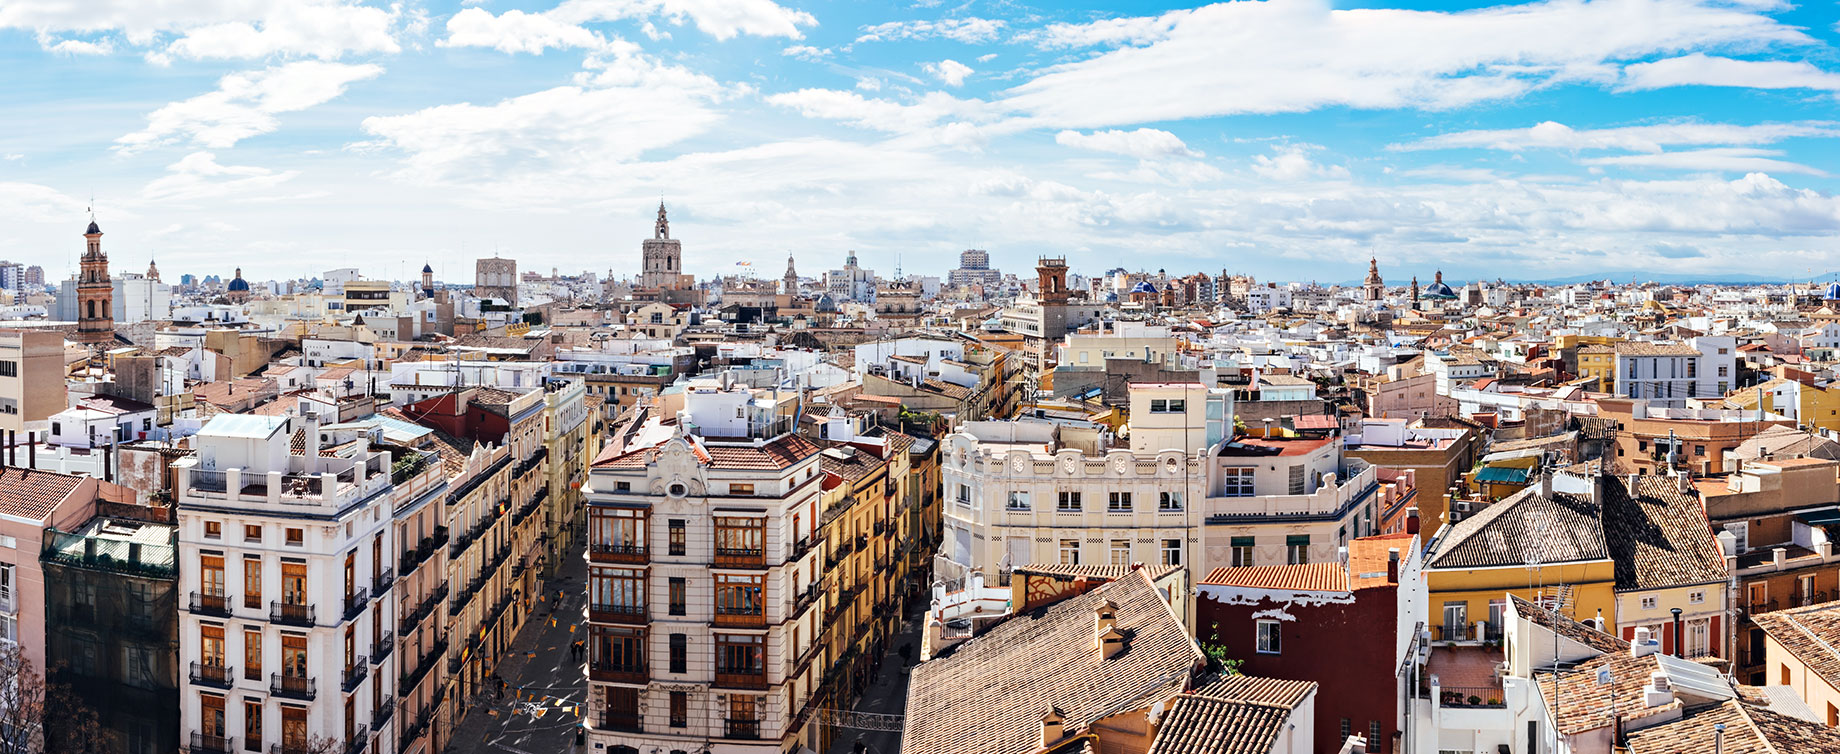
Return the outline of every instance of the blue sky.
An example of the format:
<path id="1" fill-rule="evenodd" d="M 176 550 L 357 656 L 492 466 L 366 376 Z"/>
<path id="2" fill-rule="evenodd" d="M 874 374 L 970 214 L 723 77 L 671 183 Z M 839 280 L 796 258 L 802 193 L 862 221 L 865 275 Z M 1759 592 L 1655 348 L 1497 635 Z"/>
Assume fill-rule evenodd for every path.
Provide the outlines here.
<path id="1" fill-rule="evenodd" d="M 1771 0 L 1553 0 L 1525 3 L 1336 3 L 1289 0 L 1211 4 L 701 0 L 606 0 L 358 3 L 345 0 L 0 0 L 0 257 L 44 265 L 54 279 L 74 268 L 92 195 L 116 267 L 133 270 L 156 258 L 163 272 L 290 278 L 352 265 L 375 277 L 408 278 L 428 260 L 444 279 L 469 280 L 472 258 L 501 252 L 529 269 L 633 273 L 659 197 L 667 200 L 692 273 L 730 273 L 739 259 L 776 278 L 790 252 L 806 275 L 839 265 L 849 249 L 877 270 L 944 274 L 961 248 L 988 248 L 996 265 L 1021 272 L 1039 255 L 1065 255 L 1083 272 L 1115 267 L 1249 273 L 1264 279 L 1356 280 L 1373 253 L 1394 282 L 1441 269 L 1454 278 L 1534 279 L 1596 273 L 1620 279 L 1656 272 L 1801 277 L 1840 269 L 1840 13 L 1831 1 L 1797 6 Z"/>

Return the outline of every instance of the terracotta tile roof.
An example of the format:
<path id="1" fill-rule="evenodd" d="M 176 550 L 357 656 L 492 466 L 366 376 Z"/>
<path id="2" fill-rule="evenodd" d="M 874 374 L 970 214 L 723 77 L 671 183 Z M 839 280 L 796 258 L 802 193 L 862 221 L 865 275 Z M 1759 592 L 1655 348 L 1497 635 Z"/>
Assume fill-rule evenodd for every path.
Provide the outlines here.
<path id="1" fill-rule="evenodd" d="M 1391 584 L 1385 576 L 1391 549 L 1399 549 L 1402 563 L 1409 557 L 1417 535 L 1400 532 L 1399 533 L 1358 538 L 1350 541 L 1347 568 L 1350 588 L 1360 589 Z"/>
<path id="2" fill-rule="evenodd" d="M 1263 754 L 1272 751 L 1291 714 L 1291 709 L 1274 705 L 1239 702 L 1185 695 L 1177 698 L 1166 714 L 1146 754 Z"/>
<path id="3" fill-rule="evenodd" d="M 12 467 L 0 467 L 0 513 L 31 520 L 43 520 L 82 483 L 85 477 Z"/>
<path id="4" fill-rule="evenodd" d="M 1556 613 L 1509 592 L 1508 596 L 1516 614 L 1536 625 L 1544 627 L 1567 638 L 1606 653 L 1626 652 L 1630 646 L 1628 641 L 1576 621 L 1562 613 Z"/>
<path id="5" fill-rule="evenodd" d="M 1137 565 L 1066 564 L 1051 563 L 1017 565 L 1013 569 L 1014 573 L 1090 579 L 1117 580 L 1136 570 L 1144 571 L 1147 577 L 1153 581 L 1161 578 L 1171 572 L 1180 569 L 1180 566 L 1157 565 L 1147 566 Z"/>
<path id="6" fill-rule="evenodd" d="M 820 452 L 820 447 L 802 436 L 795 434 L 789 434 L 757 448 L 713 445 L 706 447 L 710 465 L 716 468 L 774 470 L 785 469 Z"/>
<path id="7" fill-rule="evenodd" d="M 1535 485 L 1488 506 L 1481 512 L 1444 528 L 1427 559 L 1428 568 L 1473 568 L 1524 564 L 1535 556 L 1548 563 L 1600 560 L 1610 557 L 1599 515 L 1599 507 L 1585 496 L 1556 492 L 1552 498 L 1541 497 L 1539 486 Z"/>
<path id="8" fill-rule="evenodd" d="M 1223 675 L 1190 692 L 1196 696 L 1232 701 L 1238 701 L 1294 707 L 1317 689 L 1318 684 L 1313 681 L 1279 679 L 1240 675 Z"/>
<path id="9" fill-rule="evenodd" d="M 1627 736 L 1630 754 L 1710 754 L 1714 751 L 1715 725 L 1724 725 L 1723 734 L 1719 738 L 1719 751 L 1725 754 L 1834 754 L 1840 751 L 1840 732 L 1819 723 L 1795 718 L 1735 701 L 1728 701 L 1716 707 L 1695 713 L 1681 720 L 1634 731 Z"/>
<path id="10" fill-rule="evenodd" d="M 1610 725 L 1611 718 L 1607 713 L 1614 707 L 1623 713 L 1626 724 L 1649 715 L 1666 713 L 1680 708 L 1680 701 L 1653 707 L 1646 707 L 1643 690 L 1660 666 L 1655 653 L 1638 658 L 1625 651 L 1608 653 L 1591 658 L 1558 672 L 1557 689 L 1554 674 L 1550 669 L 1534 671 L 1535 682 L 1559 730 L 1568 736 Z M 1598 684 L 1598 671 L 1607 666 L 1610 670 L 1611 683 L 1607 686 Z M 1557 698 L 1558 710 L 1551 709 Z"/>
<path id="11" fill-rule="evenodd" d="M 1627 478 L 1619 477 L 1604 480 L 1604 536 L 1615 564 L 1616 590 L 1654 589 L 1722 581 L 1728 576 L 1722 551 L 1712 534 L 1705 513 L 1696 495 L 1680 492 L 1672 479 L 1644 476 L 1637 480 L 1633 496 Z"/>
<path id="12" fill-rule="evenodd" d="M 1835 648 L 1836 643 L 1840 643 L 1840 602 L 1827 602 L 1793 609 L 1764 613 L 1751 616 L 1756 624 L 1811 670 L 1831 684 L 1840 684 L 1840 651 Z"/>
<path id="13" fill-rule="evenodd" d="M 1216 568 L 1201 582 L 1207 585 L 1227 586 L 1262 589 L 1326 592 L 1346 592 L 1350 590 L 1347 572 L 1339 562 Z"/>
<path id="14" fill-rule="evenodd" d="M 1028 613 L 1018 614 L 913 670 L 905 714 L 926 724 L 905 726 L 899 749 L 905 754 L 1021 754 L 1038 750 L 1041 715 L 1054 706 L 1061 710 L 1068 735 L 1078 735 L 1099 718 L 1173 698 L 1188 685 L 1192 673 L 1206 659 L 1146 576 L 1135 574 Z M 1094 646 L 1094 609 L 1108 599 L 1116 605 L 1116 628 L 1127 637 L 1125 649 L 1108 660 Z"/>
<path id="15" fill-rule="evenodd" d="M 1636 342 L 1622 342 L 1615 344 L 1615 351 L 1618 355 L 1633 356 L 1699 356 L 1699 351 L 1689 344 L 1679 343 Z"/>
<path id="16" fill-rule="evenodd" d="M 934 392 L 956 400 L 963 400 L 971 395 L 971 391 L 967 388 L 935 379 L 928 379 L 921 382 L 921 391 L 926 392 Z"/>

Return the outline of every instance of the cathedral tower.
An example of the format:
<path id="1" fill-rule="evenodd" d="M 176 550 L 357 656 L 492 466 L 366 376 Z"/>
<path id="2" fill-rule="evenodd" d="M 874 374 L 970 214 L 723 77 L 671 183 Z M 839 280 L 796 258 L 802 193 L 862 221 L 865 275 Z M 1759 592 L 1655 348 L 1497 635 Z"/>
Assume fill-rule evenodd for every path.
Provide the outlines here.
<path id="1" fill-rule="evenodd" d="M 113 324 L 112 302 L 113 286 L 110 276 L 107 257 L 101 249 L 102 232 L 93 218 L 85 231 L 86 249 L 80 261 L 80 272 L 77 287 L 78 309 L 78 327 L 76 342 L 97 346 L 112 342 L 115 336 Z"/>

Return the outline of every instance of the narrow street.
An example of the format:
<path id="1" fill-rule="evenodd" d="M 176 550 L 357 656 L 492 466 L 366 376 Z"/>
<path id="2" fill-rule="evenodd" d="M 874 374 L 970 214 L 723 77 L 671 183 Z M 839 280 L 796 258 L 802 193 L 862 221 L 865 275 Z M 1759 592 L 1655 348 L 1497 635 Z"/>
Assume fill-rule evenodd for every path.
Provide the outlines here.
<path id="1" fill-rule="evenodd" d="M 516 637 L 513 648 L 500 663 L 496 672 L 507 683 L 502 697 L 488 691 L 467 702 L 471 705 L 446 750 L 455 754 L 496 751 L 517 754 L 560 754 L 574 751 L 579 719 L 574 710 L 585 704 L 587 690 L 582 663 L 570 653 L 571 643 L 587 639 L 584 611 L 586 566 L 581 549 L 575 548 L 561 555 L 563 566 L 548 583 L 546 599 L 536 604 L 531 618 Z M 558 591 L 563 596 L 557 605 Z"/>
<path id="2" fill-rule="evenodd" d="M 900 649 L 902 645 L 910 645 L 913 658 L 918 658 L 925 610 L 923 606 L 908 611 L 903 617 L 900 631 L 889 644 L 878 675 L 853 709 L 858 712 L 882 714 L 903 714 L 909 677 L 903 665 Z M 861 750 L 869 754 L 898 754 L 901 735 L 901 731 L 857 730 L 843 728 L 836 730 L 830 754 L 854 754 L 856 742 L 860 741 L 865 747 Z"/>

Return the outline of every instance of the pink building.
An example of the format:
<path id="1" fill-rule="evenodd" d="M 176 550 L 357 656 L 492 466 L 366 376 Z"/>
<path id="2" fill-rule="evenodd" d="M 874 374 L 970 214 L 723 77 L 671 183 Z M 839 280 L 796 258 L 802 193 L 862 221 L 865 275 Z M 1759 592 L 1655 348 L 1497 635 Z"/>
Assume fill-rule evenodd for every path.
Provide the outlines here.
<path id="1" fill-rule="evenodd" d="M 0 636 L 19 642 L 37 673 L 45 673 L 46 632 L 45 623 L 45 580 L 39 557 L 45 529 L 53 527 L 69 532 L 84 525 L 92 517 L 103 483 L 92 477 L 0 466 Z"/>

